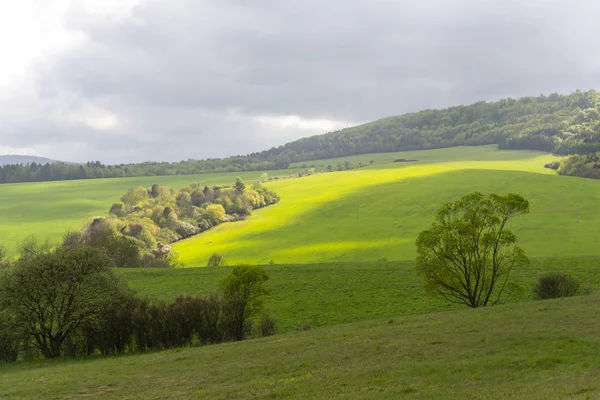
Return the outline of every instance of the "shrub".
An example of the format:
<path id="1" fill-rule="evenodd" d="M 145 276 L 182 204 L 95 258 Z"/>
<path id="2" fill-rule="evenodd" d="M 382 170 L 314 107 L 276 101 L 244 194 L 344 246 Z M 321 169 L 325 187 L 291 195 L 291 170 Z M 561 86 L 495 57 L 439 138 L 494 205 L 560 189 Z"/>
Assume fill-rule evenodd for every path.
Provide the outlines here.
<path id="1" fill-rule="evenodd" d="M 305 322 L 303 323 L 299 323 L 296 327 L 296 331 L 308 331 L 311 329 L 310 324 L 309 322 Z"/>
<path id="2" fill-rule="evenodd" d="M 579 282 L 573 278 L 561 273 L 553 273 L 540 277 L 534 291 L 536 299 L 542 300 L 543 299 L 550 299 L 575 296 L 579 291 Z"/>
<path id="3" fill-rule="evenodd" d="M 225 261 L 221 255 L 216 253 L 215 253 L 210 256 L 210 257 L 207 264 L 208 267 L 213 267 L 226 266 Z"/>
<path id="4" fill-rule="evenodd" d="M 259 327 L 259 334 L 263 337 L 275 335 L 277 332 L 277 324 L 275 319 L 269 315 L 265 314 L 261 316 Z"/>

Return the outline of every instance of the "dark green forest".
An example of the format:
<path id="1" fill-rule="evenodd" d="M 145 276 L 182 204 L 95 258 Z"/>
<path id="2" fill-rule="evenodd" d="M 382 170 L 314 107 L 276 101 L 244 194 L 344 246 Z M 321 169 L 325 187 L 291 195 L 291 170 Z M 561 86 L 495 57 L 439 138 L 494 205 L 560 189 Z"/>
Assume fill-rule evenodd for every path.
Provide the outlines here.
<path id="1" fill-rule="evenodd" d="M 429 110 L 381 119 L 370 123 L 325 134 L 301 139 L 266 151 L 221 159 L 191 160 L 174 163 L 164 163 L 152 162 L 106 166 L 99 162 L 89 162 L 85 164 L 19 164 L 0 167 L 0 183 L 119 177 L 171 175 L 282 169 L 289 167 L 290 163 L 363 154 L 440 148 L 461 145 L 477 145 L 496 144 L 505 149 L 525 149 L 545 151 L 561 155 L 600 153 L 600 94 L 593 90 L 583 92 L 578 90 L 568 95 L 553 94 L 515 99 L 508 98 L 493 102 L 482 101 L 468 106 L 458 106 L 440 110 Z"/>

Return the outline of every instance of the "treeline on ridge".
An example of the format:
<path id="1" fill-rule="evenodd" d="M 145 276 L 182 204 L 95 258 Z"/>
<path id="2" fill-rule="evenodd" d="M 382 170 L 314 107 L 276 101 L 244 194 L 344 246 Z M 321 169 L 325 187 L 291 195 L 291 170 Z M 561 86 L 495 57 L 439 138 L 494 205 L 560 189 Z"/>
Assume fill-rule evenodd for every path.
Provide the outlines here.
<path id="1" fill-rule="evenodd" d="M 146 163 L 111 166 L 105 166 L 98 162 L 91 162 L 86 164 L 10 165 L 0 169 L 0 183 L 109 177 L 190 174 L 209 172 L 230 172 L 289 168 L 290 163 L 374 153 L 430 149 L 464 145 L 498 144 L 501 148 L 538 150 L 564 155 L 600 152 L 600 94 L 593 90 L 583 92 L 578 90 L 568 95 L 551 94 L 517 99 L 508 98 L 493 102 L 481 101 L 468 106 L 459 106 L 438 110 L 427 110 L 378 120 L 363 125 L 301 139 L 266 151 L 221 159 L 193 160 L 176 163 Z"/>
<path id="2" fill-rule="evenodd" d="M 111 206 L 108 216 L 92 217 L 80 231 L 66 233 L 63 245 L 84 245 L 104 249 L 110 256 L 114 267 L 132 268 L 139 267 L 174 267 L 178 265 L 177 257 L 171 250 L 170 243 L 195 235 L 221 223 L 238 221 L 250 215 L 252 211 L 278 202 L 280 198 L 275 192 L 256 182 L 250 189 L 238 178 L 232 187 L 203 187 L 196 183 L 177 190 L 155 184 L 151 188 L 139 187 L 129 189 L 120 201 Z"/>

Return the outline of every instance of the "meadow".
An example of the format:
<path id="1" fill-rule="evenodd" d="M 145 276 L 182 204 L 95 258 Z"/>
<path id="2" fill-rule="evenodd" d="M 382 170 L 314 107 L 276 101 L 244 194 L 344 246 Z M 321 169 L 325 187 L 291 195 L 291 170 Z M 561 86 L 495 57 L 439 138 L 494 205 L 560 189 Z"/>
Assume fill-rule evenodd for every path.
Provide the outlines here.
<path id="1" fill-rule="evenodd" d="M 155 183 L 175 188 L 179 188 L 196 182 L 208 186 L 233 184 L 238 176 L 249 182 L 260 180 L 262 172 L 227 173 L 146 177 L 98 179 L 12 184 L 0 184 L 0 242 L 6 246 L 9 252 L 13 253 L 17 243 L 30 235 L 34 235 L 43 240 L 47 239 L 54 243 L 59 242 L 66 230 L 78 230 L 92 216 L 107 215 L 111 204 L 118 201 L 129 188 L 140 186 L 149 187 Z M 289 177 L 294 170 L 267 171 L 271 177 Z"/>
<path id="2" fill-rule="evenodd" d="M 269 277 L 268 285 L 271 291 L 266 301 L 266 311 L 277 320 L 279 333 L 293 331 L 298 325 L 307 324 L 313 328 L 404 315 L 422 314 L 455 309 L 460 307 L 426 295 L 414 268 L 414 262 L 400 262 L 348 263 L 329 263 L 298 265 L 264 265 Z M 211 268 L 159 269 L 125 269 L 117 271 L 140 296 L 162 300 L 172 300 L 179 295 L 204 296 L 215 292 L 221 278 L 231 271 L 231 267 Z M 562 272 L 571 275 L 581 283 L 583 289 L 600 291 L 600 275 L 595 272 L 598 265 L 598 257 L 563 257 L 559 258 L 534 258 L 527 269 L 514 271 L 510 279 L 520 289 L 505 297 L 504 302 L 532 301 L 533 297 L 533 287 L 538 277 L 549 272 Z"/>
<path id="3" fill-rule="evenodd" d="M 600 303 L 600 298 L 595 295 L 547 301 L 513 304 L 474 310 L 467 309 L 424 315 L 389 318 L 325 328 L 307 332 L 297 332 L 249 341 L 128 356 L 28 362 L 0 366 L 0 397 L 4 399 L 53 399 L 76 398 L 130 399 L 230 399 L 237 398 L 256 399 L 273 398 L 292 399 L 325 398 L 365 399 L 369 398 L 484 399 L 513 398 L 544 399 L 591 399 L 600 397 L 600 319 L 594 317 Z"/>
<path id="4" fill-rule="evenodd" d="M 281 195 L 281 203 L 255 211 L 246 221 L 224 224 L 174 245 L 186 267 L 204 266 L 211 253 L 221 253 L 230 266 L 214 268 L 120 269 L 116 271 L 140 296 L 169 301 L 180 295 L 206 295 L 215 291 L 219 280 L 237 263 L 263 264 L 269 276 L 266 309 L 277 321 L 280 335 L 237 343 L 126 356 L 25 362 L 0 366 L 0 398 L 335 398 L 594 398 L 599 397 L 600 321 L 594 317 L 600 298 L 598 294 L 554 301 L 534 302 L 532 290 L 538 277 L 551 271 L 565 272 L 579 281 L 586 293 L 600 291 L 599 259 L 600 181 L 559 176 L 542 166 L 556 157 L 534 151 L 500 151 L 494 145 L 359 156 L 315 162 L 322 168 L 345 161 L 374 164 L 361 169 L 270 181 L 266 184 Z M 513 220 L 510 225 L 532 262 L 529 267 L 511 273 L 512 288 L 500 306 L 471 311 L 425 295 L 414 267 L 416 234 L 430 225 L 440 205 L 474 191 L 520 194 L 531 201 L 531 214 Z M 194 182 L 210 185 L 232 183 L 238 175 L 247 182 L 258 180 L 261 172 L 73 181 L 0 186 L 0 239 L 10 246 L 31 233 L 57 242 L 66 229 L 76 229 L 91 215 L 102 215 L 130 187 L 155 183 L 178 187 Z M 268 172 L 270 176 L 290 177 L 303 163 L 290 170 Z M 411 163 L 393 163 L 400 158 L 419 160 Z M 302 324 L 312 330 L 297 332 Z"/>
<path id="5" fill-rule="evenodd" d="M 380 260 L 413 260 L 415 256 L 414 240 L 420 231 L 430 226 L 437 210 L 444 202 L 454 200 L 471 191 L 521 194 L 530 201 L 531 214 L 511 220 L 511 227 L 517 235 L 522 246 L 530 257 L 550 257 L 599 255 L 600 232 L 595 228 L 600 224 L 600 210 L 596 206 L 600 198 L 600 181 L 559 176 L 542 166 L 554 156 L 528 151 L 499 151 L 487 146 L 477 147 L 405 153 L 401 156 L 428 159 L 417 166 L 407 163 L 382 164 L 377 158 L 373 166 L 357 170 L 318 174 L 306 177 L 269 183 L 269 187 L 281 194 L 281 200 L 277 205 L 257 211 L 246 221 L 221 225 L 205 233 L 177 243 L 173 246 L 186 266 L 204 266 L 211 253 L 219 253 L 230 263 L 266 264 L 272 261 L 277 264 L 328 262 L 372 262 Z M 400 157 L 400 152 L 385 158 Z M 455 161 L 460 158 L 468 161 Z"/>

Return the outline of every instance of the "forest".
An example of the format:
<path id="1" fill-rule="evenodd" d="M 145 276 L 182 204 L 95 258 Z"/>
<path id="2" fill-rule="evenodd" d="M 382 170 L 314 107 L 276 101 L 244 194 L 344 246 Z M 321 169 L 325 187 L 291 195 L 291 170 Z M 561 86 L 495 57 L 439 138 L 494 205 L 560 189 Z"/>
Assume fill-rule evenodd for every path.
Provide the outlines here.
<path id="1" fill-rule="evenodd" d="M 241 220 L 251 215 L 251 211 L 279 202 L 279 196 L 273 191 L 256 182 L 250 189 L 238 178 L 232 187 L 210 187 L 193 184 L 176 191 L 165 186 L 154 185 L 150 188 L 138 187 L 129 189 L 120 201 L 112 205 L 107 216 L 93 217 L 79 231 L 66 233 L 63 242 L 64 246 L 82 245 L 103 249 L 108 253 L 114 267 L 174 267 L 178 265 L 177 257 L 171 250 L 169 244 L 205 231 L 221 223 Z"/>
<path id="2" fill-rule="evenodd" d="M 554 94 L 516 99 L 508 98 L 493 102 L 482 101 L 468 106 L 458 106 L 440 110 L 429 110 L 381 119 L 370 123 L 325 134 L 301 139 L 266 151 L 221 159 L 191 160 L 174 163 L 150 162 L 107 166 L 97 161 L 84 164 L 55 163 L 51 164 L 16 164 L 0 167 L 0 183 L 6 183 L 98 178 L 194 174 L 217 172 L 232 172 L 281 169 L 288 168 L 291 163 L 363 154 L 442 148 L 460 145 L 476 145 L 497 144 L 504 149 L 524 149 L 545 151 L 561 155 L 600 153 L 600 94 L 593 90 L 584 92 L 579 90 L 567 95 Z"/>

